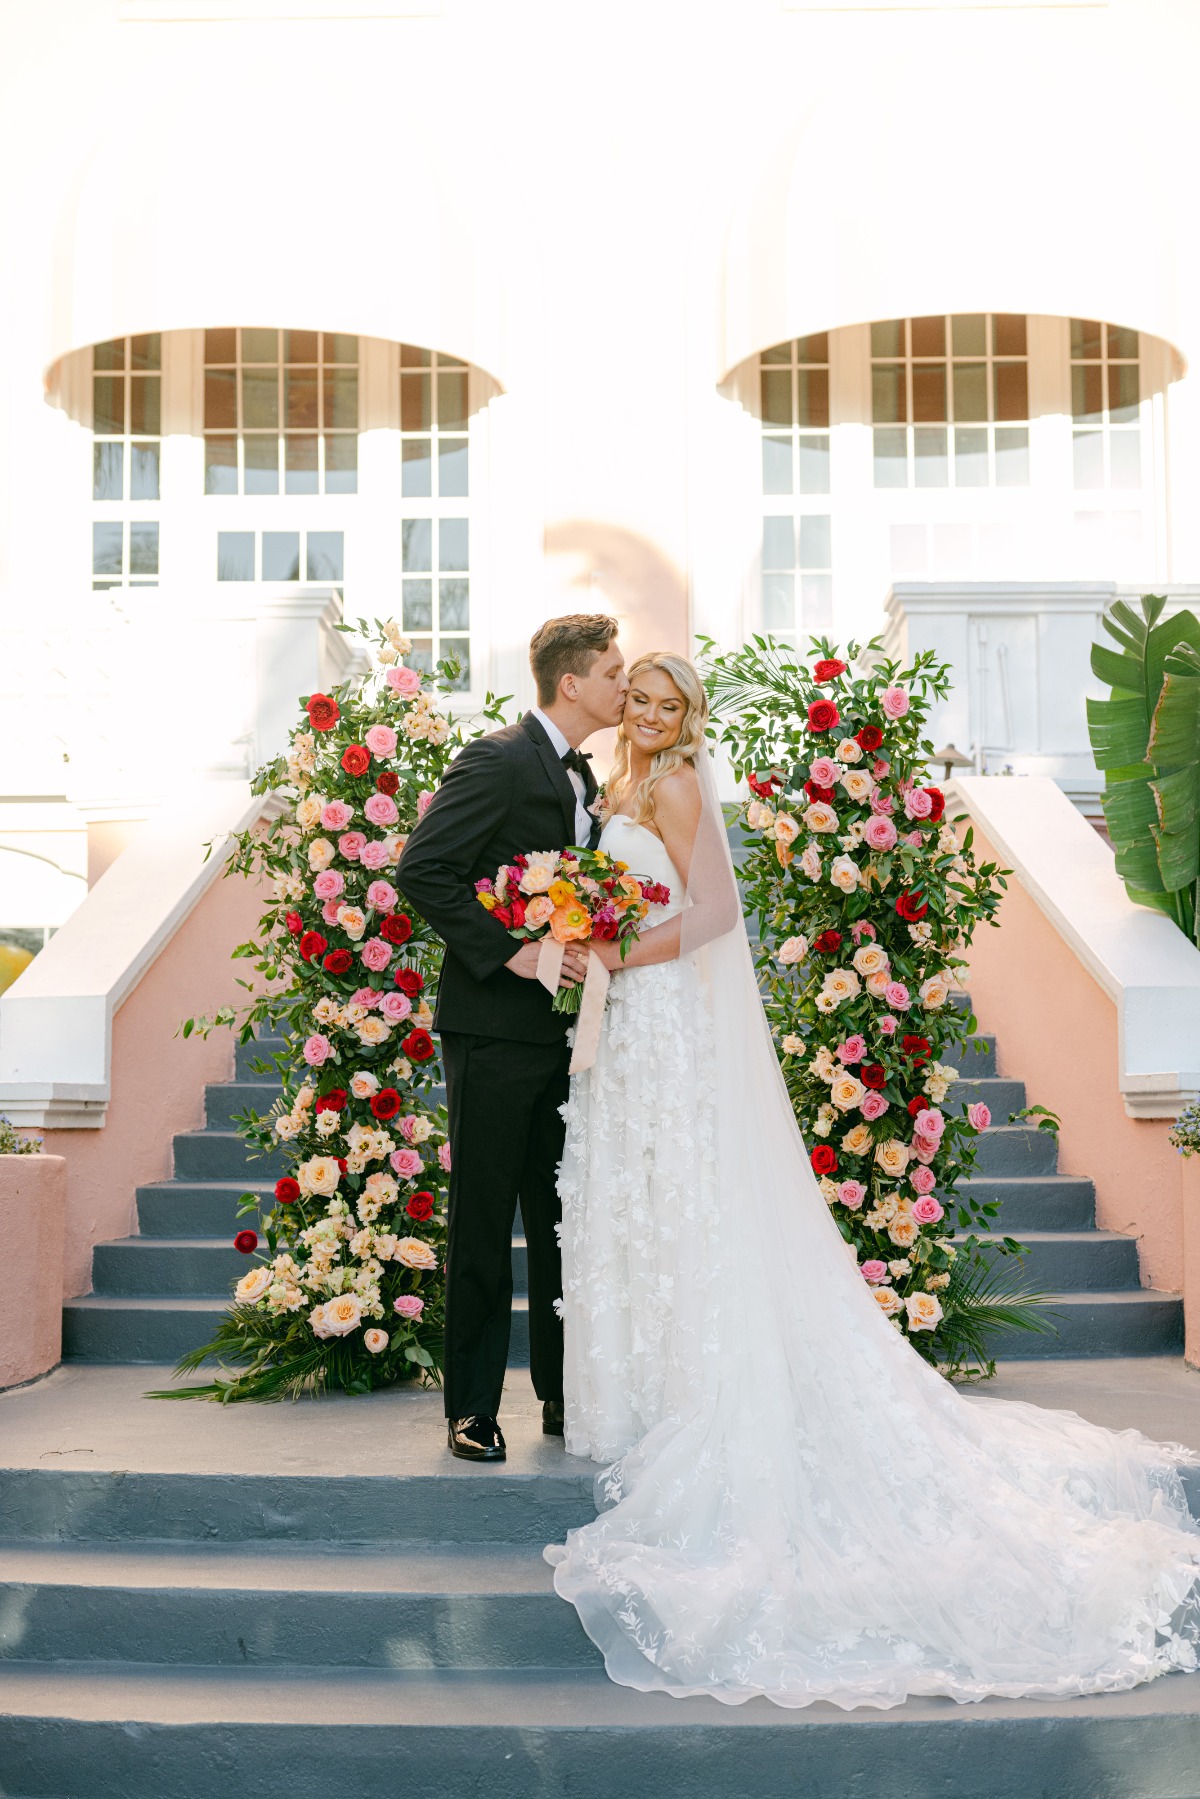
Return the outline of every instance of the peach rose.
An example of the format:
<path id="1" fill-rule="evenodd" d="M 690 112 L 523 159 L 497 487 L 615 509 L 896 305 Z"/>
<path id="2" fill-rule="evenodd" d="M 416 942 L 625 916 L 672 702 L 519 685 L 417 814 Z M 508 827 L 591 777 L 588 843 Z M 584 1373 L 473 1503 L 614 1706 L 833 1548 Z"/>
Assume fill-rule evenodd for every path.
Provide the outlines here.
<path id="1" fill-rule="evenodd" d="M 859 873 L 857 865 L 849 855 L 842 855 L 835 858 L 830 866 L 830 882 L 846 895 L 853 892 L 859 883 Z"/>
<path id="2" fill-rule="evenodd" d="M 555 878 L 554 863 L 542 860 L 531 860 L 525 870 L 519 883 L 519 891 L 528 895 L 547 893 Z"/>
<path id="3" fill-rule="evenodd" d="M 390 1027 L 384 1019 L 375 1015 L 370 1015 L 357 1022 L 354 1028 L 359 1041 L 365 1047 L 377 1047 L 386 1042 L 390 1035 Z"/>
<path id="4" fill-rule="evenodd" d="M 856 1155 L 866 1154 L 870 1150 L 873 1141 L 871 1132 L 865 1124 L 857 1124 L 842 1137 L 842 1147 L 849 1153 Z"/>
<path id="5" fill-rule="evenodd" d="M 910 1151 L 906 1144 L 897 1139 L 891 1139 L 877 1145 L 875 1152 L 875 1160 L 886 1175 L 897 1178 L 903 1175 L 910 1159 Z"/>
<path id="6" fill-rule="evenodd" d="M 863 752 L 861 747 L 854 738 L 845 738 L 836 746 L 836 754 L 839 761 L 845 764 L 857 764 L 862 758 Z"/>
<path id="7" fill-rule="evenodd" d="M 781 812 L 776 817 L 774 827 L 774 835 L 777 841 L 787 846 L 791 845 L 799 834 L 799 826 L 794 818 L 789 814 Z M 820 827 L 810 824 L 810 828 L 832 828 L 827 826 Z M 810 822 L 806 812 L 806 822 Z"/>
<path id="8" fill-rule="evenodd" d="M 388 1333 L 378 1328 L 372 1328 L 365 1331 L 363 1339 L 365 1347 L 371 1354 L 379 1354 L 386 1348 L 389 1341 Z"/>
<path id="9" fill-rule="evenodd" d="M 314 873 L 319 872 L 329 867 L 333 860 L 336 852 L 332 843 L 327 838 L 316 838 L 308 847 L 308 861 L 310 869 Z"/>
<path id="10" fill-rule="evenodd" d="M 821 800 L 810 805 L 803 814 L 803 820 L 808 829 L 817 833 L 832 833 L 838 829 L 838 816 L 832 807 Z"/>
<path id="11" fill-rule="evenodd" d="M 885 967 L 867 976 L 865 982 L 867 990 L 874 998 L 883 998 L 891 981 L 890 968 Z"/>
<path id="12" fill-rule="evenodd" d="M 356 1294 L 340 1294 L 324 1304 L 324 1322 L 327 1333 L 333 1336 L 344 1336 L 358 1327 L 362 1317 L 362 1303 Z"/>
<path id="13" fill-rule="evenodd" d="M 888 1236 L 891 1242 L 901 1249 L 911 1248 L 918 1234 L 918 1222 L 910 1213 L 899 1213 L 888 1227 Z"/>
<path id="14" fill-rule="evenodd" d="M 934 1329 L 943 1316 L 942 1307 L 934 1294 L 917 1292 L 909 1295 L 904 1301 L 910 1331 L 919 1329 L 926 1330 Z"/>
<path id="15" fill-rule="evenodd" d="M 437 1267 L 437 1259 L 433 1250 L 421 1240 L 413 1237 L 400 1238 L 394 1252 L 394 1260 L 414 1269 L 429 1271 Z"/>
<path id="16" fill-rule="evenodd" d="M 887 971 L 889 967 L 889 959 L 886 952 L 878 943 L 870 942 L 861 945 L 854 953 L 852 958 L 853 966 L 862 977 L 866 978 L 880 971 Z"/>
<path id="17" fill-rule="evenodd" d="M 775 816 L 773 809 L 756 799 L 752 799 L 747 806 L 747 824 L 749 829 L 756 831 L 773 828 Z"/>
<path id="18" fill-rule="evenodd" d="M 849 797 L 857 803 L 862 803 L 868 799 L 874 788 L 874 778 L 865 770 L 851 769 L 842 778 L 841 785 Z"/>
<path id="19" fill-rule="evenodd" d="M 534 929 L 549 921 L 555 910 L 554 903 L 546 893 L 534 895 L 527 905 L 525 916 L 525 923 L 528 928 Z"/>
<path id="20" fill-rule="evenodd" d="M 838 1004 L 857 997 L 861 989 L 861 984 L 857 975 L 850 969 L 838 968 L 829 971 L 824 978 L 823 990 L 831 995 Z"/>
<path id="21" fill-rule="evenodd" d="M 921 985 L 918 991 L 918 996 L 923 1007 L 930 1010 L 939 1009 L 945 1005 L 949 997 L 949 987 L 944 975 L 935 975 L 926 979 Z"/>
<path id="22" fill-rule="evenodd" d="M 793 966 L 802 963 L 808 954 L 809 945 L 806 937 L 802 934 L 784 939 L 777 953 L 778 961 L 785 966 Z"/>
<path id="23" fill-rule="evenodd" d="M 881 1286 L 873 1289 L 873 1296 L 885 1315 L 889 1317 L 896 1315 L 902 1308 L 903 1303 L 900 1298 L 891 1287 Z"/>
<path id="24" fill-rule="evenodd" d="M 261 1266 L 253 1269 L 238 1281 L 234 1294 L 235 1300 L 241 1304 L 251 1304 L 258 1300 L 272 1283 L 274 1277 L 271 1268 Z"/>
<path id="25" fill-rule="evenodd" d="M 852 1074 L 845 1072 L 835 1078 L 831 1085 L 830 1094 L 831 1101 L 840 1111 L 850 1111 L 856 1108 L 862 1100 L 866 1091 L 861 1082 Z"/>

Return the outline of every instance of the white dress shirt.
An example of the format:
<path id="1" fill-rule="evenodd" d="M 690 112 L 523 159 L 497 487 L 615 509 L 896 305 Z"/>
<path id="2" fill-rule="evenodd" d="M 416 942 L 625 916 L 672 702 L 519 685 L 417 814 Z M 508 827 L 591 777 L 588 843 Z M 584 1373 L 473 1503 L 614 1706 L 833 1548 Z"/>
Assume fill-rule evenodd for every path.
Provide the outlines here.
<path id="1" fill-rule="evenodd" d="M 566 768 L 565 772 L 576 795 L 575 824 L 575 843 L 579 846 L 587 846 L 594 821 L 585 804 L 586 788 L 582 775 L 576 769 Z M 531 711 L 546 733 L 555 752 L 561 758 L 571 747 L 559 727 L 538 707 L 534 706 Z"/>

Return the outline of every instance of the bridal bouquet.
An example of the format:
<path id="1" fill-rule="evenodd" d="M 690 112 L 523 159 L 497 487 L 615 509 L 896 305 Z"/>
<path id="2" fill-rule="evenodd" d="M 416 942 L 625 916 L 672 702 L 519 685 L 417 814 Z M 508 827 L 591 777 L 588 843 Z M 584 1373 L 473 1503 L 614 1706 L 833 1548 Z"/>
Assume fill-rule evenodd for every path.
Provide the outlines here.
<path id="1" fill-rule="evenodd" d="M 572 850 L 521 853 L 499 869 L 495 879 L 483 878 L 475 884 L 477 900 L 519 941 L 543 941 L 564 947 L 571 942 L 618 941 L 623 958 L 635 940 L 651 904 L 666 905 L 671 898 L 668 886 L 630 875 L 628 865 L 600 851 Z M 579 1012 L 586 982 L 559 987 L 554 969 L 553 1009 L 572 1014 Z"/>

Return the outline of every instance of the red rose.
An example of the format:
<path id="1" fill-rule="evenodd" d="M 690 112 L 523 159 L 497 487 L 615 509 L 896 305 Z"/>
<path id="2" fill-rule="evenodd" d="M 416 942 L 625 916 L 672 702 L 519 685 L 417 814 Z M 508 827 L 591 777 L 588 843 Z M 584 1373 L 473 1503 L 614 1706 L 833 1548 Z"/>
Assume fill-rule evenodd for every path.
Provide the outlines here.
<path id="1" fill-rule="evenodd" d="M 882 1090 L 886 1084 L 887 1077 L 886 1072 L 882 1065 L 876 1064 L 865 1064 L 860 1067 L 859 1077 L 865 1087 L 876 1090 Z"/>
<path id="2" fill-rule="evenodd" d="M 396 970 L 394 977 L 395 984 L 408 998 L 414 998 L 422 991 L 424 984 L 423 977 L 418 970 L 408 967 L 401 967 Z"/>
<path id="3" fill-rule="evenodd" d="M 412 921 L 405 913 L 393 913 L 384 918 L 380 925 L 380 933 L 384 940 L 395 946 L 403 945 L 412 935 Z"/>
<path id="4" fill-rule="evenodd" d="M 324 732 L 334 728 L 340 717 L 340 708 L 337 702 L 325 694 L 318 693 L 312 695 L 306 703 L 306 709 L 310 722 L 315 730 Z"/>
<path id="5" fill-rule="evenodd" d="M 341 766 L 350 776 L 357 777 L 366 773 L 370 764 L 370 753 L 363 745 L 351 744 L 345 750 L 341 758 Z"/>
<path id="6" fill-rule="evenodd" d="M 512 924 L 514 928 L 520 928 L 524 926 L 527 903 L 524 898 L 517 894 L 512 897 L 509 908 L 512 918 Z M 643 897 L 646 897 L 646 888 L 643 886 Z"/>
<path id="7" fill-rule="evenodd" d="M 348 971 L 352 964 L 352 954 L 348 949 L 340 948 L 329 952 L 323 959 L 323 966 L 327 972 L 335 975 L 342 974 Z"/>
<path id="8" fill-rule="evenodd" d="M 425 1222 L 432 1216 L 434 1208 L 434 1197 L 428 1190 L 418 1190 L 411 1195 L 405 1208 L 408 1215 L 418 1222 Z"/>
<path id="9" fill-rule="evenodd" d="M 315 1110 L 318 1113 L 325 1111 L 341 1112 L 346 1107 L 348 1100 L 347 1090 L 342 1089 L 333 1089 L 316 1099 Z"/>
<path id="10" fill-rule="evenodd" d="M 747 775 L 747 781 L 751 791 L 761 799 L 769 799 L 773 797 L 776 786 L 781 784 L 778 777 L 770 774 L 760 777 L 752 773 Z"/>
<path id="11" fill-rule="evenodd" d="M 842 940 L 842 934 L 836 930 L 828 929 L 819 934 L 813 942 L 813 948 L 815 952 L 823 954 L 832 954 L 840 947 Z"/>
<path id="12" fill-rule="evenodd" d="M 827 1144 L 819 1144 L 811 1151 L 810 1160 L 814 1172 L 819 1176 L 833 1175 L 837 1168 L 837 1159 L 836 1154 L 832 1147 Z"/>
<path id="13" fill-rule="evenodd" d="M 251 1254 L 257 1249 L 259 1240 L 257 1233 L 251 1229 L 243 1229 L 236 1234 L 233 1243 L 234 1248 L 244 1254 Z"/>
<path id="14" fill-rule="evenodd" d="M 820 700 L 808 706 L 809 731 L 819 734 L 829 731 L 840 723 L 840 714 L 836 705 L 831 700 Z"/>
<path id="15" fill-rule="evenodd" d="M 945 795 L 939 788 L 930 786 L 923 789 L 931 798 L 932 808 L 929 818 L 929 823 L 938 823 L 942 819 L 945 808 Z"/>
<path id="16" fill-rule="evenodd" d="M 394 1118 L 401 1109 L 401 1096 L 395 1088 L 387 1087 L 380 1090 L 370 1101 L 370 1108 L 375 1117 L 385 1121 Z"/>
<path id="17" fill-rule="evenodd" d="M 300 1189 L 299 1184 L 293 1177 L 282 1177 L 275 1185 L 274 1193 L 277 1203 L 285 1205 L 294 1203 L 300 1198 Z"/>
<path id="18" fill-rule="evenodd" d="M 336 1158 L 340 1172 L 344 1176 L 347 1172 L 347 1162 L 345 1158 Z"/>
<path id="19" fill-rule="evenodd" d="M 835 797 L 835 790 L 831 787 L 823 787 L 808 779 L 804 786 L 804 790 L 809 799 L 814 802 L 832 803 Z"/>
<path id="20" fill-rule="evenodd" d="M 491 915 L 504 926 L 506 930 L 511 929 L 514 923 L 513 913 L 510 908 L 498 904 L 492 908 Z"/>
<path id="21" fill-rule="evenodd" d="M 907 1109 L 910 1115 L 915 1118 L 923 1110 L 929 1109 L 930 1103 L 928 1099 L 920 1094 L 912 1098 L 908 1103 Z"/>
<path id="22" fill-rule="evenodd" d="M 375 785 L 377 790 L 392 797 L 398 791 L 400 783 L 399 776 L 393 771 L 385 771 L 376 777 Z"/>
<path id="23" fill-rule="evenodd" d="M 903 890 L 895 901 L 895 911 L 902 920 L 909 923 L 919 922 L 925 915 L 928 910 L 928 902 L 914 890 Z"/>
<path id="24" fill-rule="evenodd" d="M 813 679 L 818 684 L 824 684 L 833 681 L 846 672 L 848 664 L 838 659 L 832 658 L 818 661 L 813 672 Z"/>
<path id="25" fill-rule="evenodd" d="M 290 933 L 294 936 L 300 935 L 303 928 L 303 921 L 300 913 L 295 911 L 288 911 L 285 916 L 285 922 Z"/>
<path id="26" fill-rule="evenodd" d="M 419 1028 L 411 1032 L 403 1041 L 401 1046 L 405 1055 L 411 1061 L 421 1063 L 433 1058 L 435 1051 L 433 1041 L 429 1031 Z"/>
<path id="27" fill-rule="evenodd" d="M 323 955 L 328 946 L 326 938 L 316 931 L 307 931 L 300 937 L 299 948 L 302 959 L 308 962 Z"/>
<path id="28" fill-rule="evenodd" d="M 855 735 L 855 739 L 863 750 L 869 752 L 877 750 L 881 745 L 883 740 L 883 732 L 879 727 L 872 725 L 865 725 Z"/>
<path id="29" fill-rule="evenodd" d="M 592 937 L 598 941 L 611 941 L 616 939 L 619 931 L 619 922 L 615 916 L 608 918 L 598 915 L 593 919 L 592 930 Z"/>
<path id="30" fill-rule="evenodd" d="M 901 1049 L 903 1055 L 923 1060 L 929 1056 L 931 1046 L 929 1040 L 920 1035 L 906 1034 L 902 1036 Z"/>

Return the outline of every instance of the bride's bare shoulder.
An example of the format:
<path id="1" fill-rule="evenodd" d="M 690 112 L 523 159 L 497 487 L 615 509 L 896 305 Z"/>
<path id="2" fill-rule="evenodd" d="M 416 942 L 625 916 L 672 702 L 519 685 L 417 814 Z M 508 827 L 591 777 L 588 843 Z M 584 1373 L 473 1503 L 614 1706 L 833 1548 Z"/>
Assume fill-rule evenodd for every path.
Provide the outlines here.
<path id="1" fill-rule="evenodd" d="M 702 805 L 702 796 L 697 772 L 691 764 L 685 763 L 658 779 L 654 787 L 655 814 L 663 821 L 681 826 L 694 826 L 698 820 Z"/>

